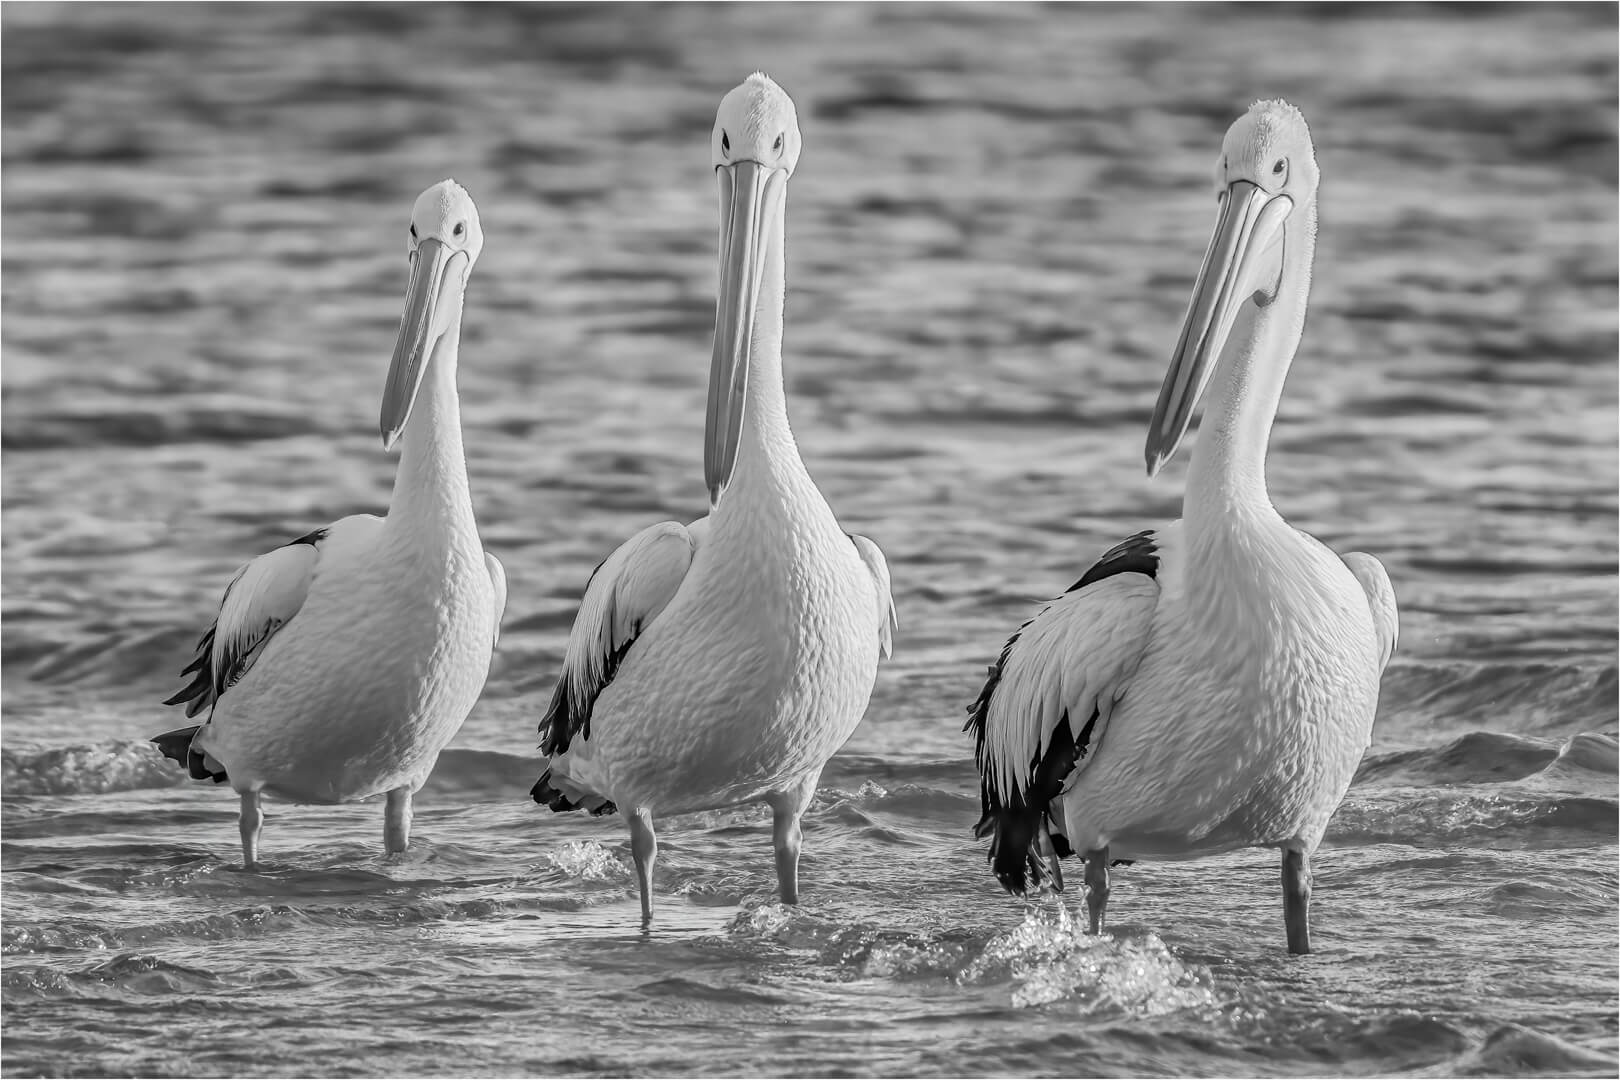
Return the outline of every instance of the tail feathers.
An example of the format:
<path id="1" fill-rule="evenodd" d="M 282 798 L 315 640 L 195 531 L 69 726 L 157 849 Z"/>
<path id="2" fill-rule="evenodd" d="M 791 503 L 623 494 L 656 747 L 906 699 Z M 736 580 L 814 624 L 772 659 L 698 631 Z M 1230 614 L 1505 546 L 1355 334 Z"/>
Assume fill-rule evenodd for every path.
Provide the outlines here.
<path id="1" fill-rule="evenodd" d="M 170 731 L 153 737 L 149 740 L 156 745 L 164 757 L 171 759 L 182 765 L 186 765 L 191 740 L 200 729 L 200 725 Z"/>
<path id="2" fill-rule="evenodd" d="M 1064 830 L 1063 786 L 1087 748 L 1099 714 L 1095 710 L 1076 742 L 1065 711 L 1053 731 L 1044 752 L 1039 750 L 1032 765 L 1032 777 L 1022 791 L 1014 790 L 1003 798 L 986 773 L 981 785 L 984 814 L 975 829 L 975 837 L 993 836 L 989 857 L 996 878 L 1008 892 L 1021 897 L 1050 877 L 1054 890 L 1062 891 L 1062 879 L 1055 860 L 1074 854 Z"/>
<path id="3" fill-rule="evenodd" d="M 975 838 L 992 837 L 990 860 L 997 879 L 1010 894 L 1023 896 L 1050 878 L 1054 891 L 1063 892 L 1062 878 L 1055 860 L 1076 855 L 1066 836 L 1055 830 L 1062 822 L 1061 812 L 1052 816 L 1058 805 L 1054 802 L 1048 813 L 1045 845 L 1041 841 L 1040 814 L 1022 810 L 1002 811 L 985 814 L 974 828 Z M 1132 866 L 1135 859 L 1112 859 L 1109 866 Z"/>
<path id="4" fill-rule="evenodd" d="M 229 778 L 223 765 L 205 752 L 192 748 L 193 739 L 200 729 L 200 725 L 171 731 L 152 737 L 150 741 L 156 745 L 164 756 L 186 767 L 190 778 L 197 780 L 212 780 L 216 783 L 225 783 Z"/>
<path id="5" fill-rule="evenodd" d="M 1019 806 L 986 812 L 974 829 L 976 838 L 992 837 L 989 858 L 994 874 L 1005 890 L 1014 895 L 1025 896 L 1050 878 L 1055 891 L 1062 891 L 1061 877 L 1054 874 L 1047 860 L 1070 856 L 1073 852 L 1065 835 L 1050 831 L 1043 819 L 1043 809 Z"/>
<path id="6" fill-rule="evenodd" d="M 601 796 L 568 787 L 576 792 L 572 796 L 556 785 L 567 783 L 559 778 L 554 782 L 552 769 L 547 769 L 530 791 L 535 802 L 545 805 L 554 812 L 569 812 L 586 808 L 596 817 L 618 812 L 615 804 Z"/>

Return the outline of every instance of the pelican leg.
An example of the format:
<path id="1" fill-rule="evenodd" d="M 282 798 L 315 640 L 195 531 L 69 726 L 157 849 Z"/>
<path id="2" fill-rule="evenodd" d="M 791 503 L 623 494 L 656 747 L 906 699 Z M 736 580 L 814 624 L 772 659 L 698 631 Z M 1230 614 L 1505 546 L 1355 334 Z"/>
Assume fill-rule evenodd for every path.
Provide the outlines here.
<path id="1" fill-rule="evenodd" d="M 1294 954 L 1307 954 L 1311 952 L 1308 919 L 1312 885 L 1308 853 L 1284 849 L 1281 874 L 1283 891 L 1285 923 L 1289 953 Z"/>
<path id="2" fill-rule="evenodd" d="M 244 870 L 256 870 L 258 846 L 263 820 L 260 791 L 245 791 L 240 793 L 239 827 L 244 856 Z"/>
<path id="3" fill-rule="evenodd" d="M 412 802 L 413 790 L 407 786 L 388 791 L 386 797 L 385 820 L 385 851 L 391 854 L 405 851 L 409 845 L 410 829 L 413 818 Z"/>
<path id="4" fill-rule="evenodd" d="M 1086 852 L 1084 878 L 1087 889 L 1087 902 L 1091 934 L 1099 935 L 1103 932 L 1105 909 L 1110 890 L 1108 848 L 1104 847 Z"/>
<path id="5" fill-rule="evenodd" d="M 780 900 L 785 904 L 798 904 L 798 868 L 802 839 L 801 819 L 813 799 L 819 777 L 819 771 L 804 779 L 792 789 L 768 796 L 767 801 L 773 810 L 773 839 Z"/>
<path id="6" fill-rule="evenodd" d="M 649 926 L 652 918 L 652 891 L 653 869 L 657 854 L 657 843 L 651 811 L 639 806 L 628 815 L 632 854 L 638 879 L 644 927 Z"/>

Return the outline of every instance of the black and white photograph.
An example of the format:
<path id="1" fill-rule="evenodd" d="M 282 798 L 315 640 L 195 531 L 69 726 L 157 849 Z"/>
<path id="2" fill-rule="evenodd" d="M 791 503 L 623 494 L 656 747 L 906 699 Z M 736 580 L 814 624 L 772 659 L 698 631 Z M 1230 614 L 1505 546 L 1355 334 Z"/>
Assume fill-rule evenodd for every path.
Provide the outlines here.
<path id="1" fill-rule="evenodd" d="M 0 1077 L 1614 1077 L 1620 1053 L 1620 3 L 39 3 L 4 2 L 0 27 Z"/>

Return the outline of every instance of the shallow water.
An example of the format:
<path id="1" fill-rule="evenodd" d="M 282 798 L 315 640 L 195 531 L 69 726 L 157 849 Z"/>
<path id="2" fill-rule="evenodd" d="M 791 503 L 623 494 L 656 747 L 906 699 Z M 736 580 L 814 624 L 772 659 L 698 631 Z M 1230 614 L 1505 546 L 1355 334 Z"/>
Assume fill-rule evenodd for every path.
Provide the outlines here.
<path id="1" fill-rule="evenodd" d="M 1615 9 L 864 8 L 106 8 L 6 6 L 3 45 L 3 848 L 3 1072 L 37 1074 L 1614 1074 L 1616 1069 L 1617 309 Z M 1272 440 L 1271 489 L 1286 515 L 1336 547 L 1378 553 L 1402 602 L 1401 650 L 1388 671 L 1373 746 L 1317 860 L 1314 956 L 1284 954 L 1273 852 L 1118 871 L 1108 938 L 1080 936 L 1051 896 L 1028 905 L 1001 895 L 984 863 L 963 711 L 1008 632 L 1116 538 L 1177 514 L 1184 464 L 1149 484 L 1139 459 L 1146 419 L 1213 216 L 1205 185 L 1222 131 L 1254 96 L 1282 94 L 1307 112 L 1325 179 L 1311 319 Z M 893 568 L 902 629 L 861 730 L 830 767 L 808 821 L 802 906 L 773 904 L 767 814 L 754 808 L 672 820 L 661 829 L 657 929 L 640 935 L 622 823 L 549 815 L 525 799 L 538 762 L 535 729 L 589 568 L 638 527 L 703 511 L 698 452 L 713 309 L 714 199 L 705 139 L 720 95 L 757 65 L 795 93 L 806 141 L 789 211 L 788 393 L 804 455 L 845 525 L 879 539 Z M 403 226 L 415 193 L 451 173 L 478 198 L 488 240 L 469 294 L 460 385 L 482 535 L 508 566 L 512 601 L 487 692 L 421 797 L 412 851 L 382 857 L 380 806 L 268 808 L 265 873 L 241 873 L 230 792 L 188 784 L 143 741 L 179 715 L 159 707 L 237 564 L 315 525 L 385 504 L 393 472 L 372 427 L 404 279 Z"/>

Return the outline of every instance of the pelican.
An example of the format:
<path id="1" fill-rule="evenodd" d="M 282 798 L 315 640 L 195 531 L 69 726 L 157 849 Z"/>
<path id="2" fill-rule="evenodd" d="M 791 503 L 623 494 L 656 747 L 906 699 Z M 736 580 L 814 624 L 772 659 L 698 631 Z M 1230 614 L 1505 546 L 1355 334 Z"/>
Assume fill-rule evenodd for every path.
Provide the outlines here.
<path id="1" fill-rule="evenodd" d="M 598 567 L 586 585 L 553 697 L 540 725 L 548 766 L 531 795 L 554 811 L 623 812 L 628 822 L 644 925 L 651 923 L 656 815 L 686 813 L 764 800 L 772 808 L 776 874 L 782 902 L 797 903 L 801 823 L 825 763 L 852 734 L 867 707 L 880 655 L 890 651 L 895 622 L 886 561 L 873 541 L 845 533 L 804 466 L 788 422 L 782 370 L 786 193 L 801 151 L 801 137 L 792 100 L 773 80 L 758 72 L 724 97 L 710 138 L 721 216 L 719 293 L 707 406 L 704 463 L 710 513 L 688 525 L 662 521 L 633 536 Z"/>
<path id="2" fill-rule="evenodd" d="M 1302 336 L 1315 243 L 1319 171 L 1304 118 L 1284 101 L 1258 102 L 1229 128 L 1215 172 L 1219 215 L 1151 421 L 1145 454 L 1150 478 L 1174 455 L 1205 385 L 1213 387 L 1179 522 L 1123 540 L 1011 637 L 970 711 L 984 810 L 976 835 L 992 835 L 990 860 L 1001 885 L 1018 896 L 1042 880 L 1044 855 L 1056 888 L 1062 887 L 1058 857 L 1082 854 L 1091 933 L 1102 933 L 1112 860 L 1185 859 L 1252 846 L 1281 848 L 1284 919 L 1289 952 L 1309 953 L 1310 860 L 1370 740 L 1381 676 L 1397 642 L 1396 606 L 1389 578 L 1376 558 L 1360 552 L 1340 556 L 1286 522 L 1269 500 L 1264 471 L 1267 443 L 1287 371 Z"/>
<path id="3" fill-rule="evenodd" d="M 195 678 L 164 704 L 185 706 L 187 718 L 209 709 L 207 722 L 154 737 L 163 754 L 185 765 L 193 779 L 229 782 L 240 797 L 240 832 L 246 869 L 257 865 L 263 793 L 303 803 L 334 804 L 386 794 L 385 849 L 392 854 L 408 848 L 413 798 L 483 690 L 505 603 L 505 570 L 482 546 L 473 513 L 462 442 L 456 376 L 464 288 L 484 242 L 477 212 L 468 192 L 449 179 L 428 189 L 414 203 L 409 232 L 410 274 L 406 302 L 381 405 L 380 426 L 385 451 L 404 440 L 387 518 L 363 514 L 343 518 L 246 563 L 226 587 L 219 613 L 183 674 Z"/>

